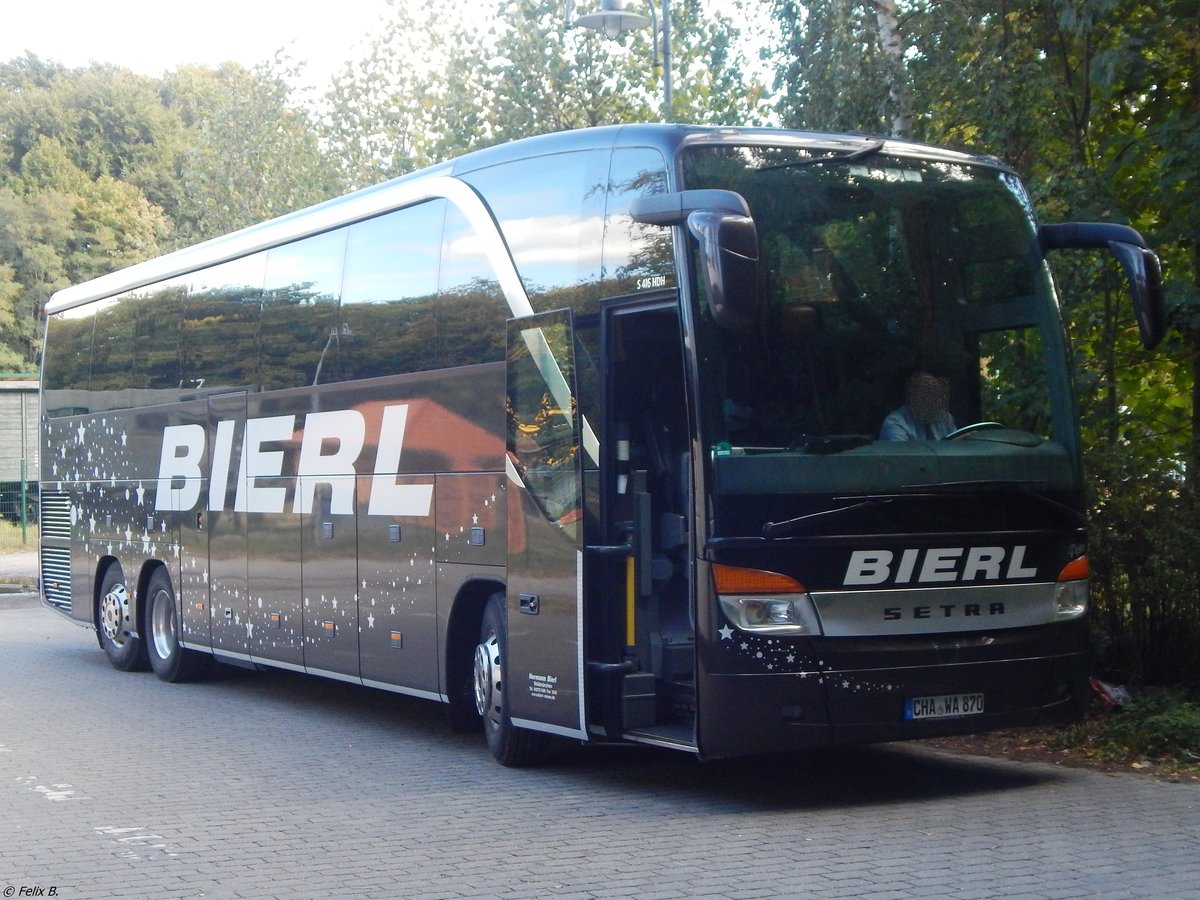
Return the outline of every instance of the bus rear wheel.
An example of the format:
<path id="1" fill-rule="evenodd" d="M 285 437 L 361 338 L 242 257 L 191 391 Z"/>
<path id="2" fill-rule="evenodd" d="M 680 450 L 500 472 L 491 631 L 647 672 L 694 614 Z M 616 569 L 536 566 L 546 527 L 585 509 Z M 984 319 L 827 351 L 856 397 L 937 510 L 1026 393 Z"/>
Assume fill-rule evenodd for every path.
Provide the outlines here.
<path id="1" fill-rule="evenodd" d="M 106 568 L 102 577 L 97 602 L 97 631 L 99 642 L 112 666 L 121 671 L 143 671 L 149 666 L 145 644 L 138 631 L 134 602 L 127 589 L 122 568 L 118 562 L 112 562 Z"/>
<path id="2" fill-rule="evenodd" d="M 479 642 L 476 647 L 473 666 L 473 679 L 476 708 L 482 718 L 485 737 L 491 753 L 503 766 L 516 767 L 532 765 L 545 760 L 553 749 L 552 738 L 544 734 L 516 727 L 511 721 L 505 688 L 504 665 L 507 641 L 505 595 L 497 592 L 488 599 L 482 618 Z"/>
<path id="3" fill-rule="evenodd" d="M 210 655 L 186 649 L 180 645 L 178 621 L 175 598 L 170 577 L 164 568 L 158 566 L 150 577 L 147 587 L 147 613 L 146 617 L 150 639 L 147 647 L 150 664 L 156 675 L 165 682 L 178 683 L 192 681 L 207 675 L 211 667 L 212 659 Z"/>

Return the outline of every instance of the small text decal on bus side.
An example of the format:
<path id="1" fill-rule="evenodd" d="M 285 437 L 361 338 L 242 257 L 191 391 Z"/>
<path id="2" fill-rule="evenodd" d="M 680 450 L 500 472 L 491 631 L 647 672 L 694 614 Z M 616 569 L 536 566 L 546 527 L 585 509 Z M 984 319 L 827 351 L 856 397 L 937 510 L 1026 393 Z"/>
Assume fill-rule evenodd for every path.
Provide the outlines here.
<path id="1" fill-rule="evenodd" d="M 354 468 L 367 442 L 367 421 L 359 411 L 351 409 L 309 413 L 305 418 L 296 467 L 296 488 L 291 508 L 293 513 L 310 514 L 317 484 L 331 485 L 331 513 L 354 513 Z M 277 485 L 259 485 L 255 479 L 282 477 L 286 450 L 264 449 L 265 444 L 292 441 L 296 430 L 297 415 L 246 419 L 244 426 L 239 470 L 237 474 L 234 512 L 283 513 L 288 489 Z M 385 407 L 380 423 L 368 507 L 369 515 L 429 517 L 434 486 L 396 483 L 407 420 L 408 403 Z M 206 453 L 207 431 L 200 423 L 164 427 L 157 483 L 156 509 L 162 511 L 191 511 L 201 502 L 202 477 L 201 462 Z M 207 510 L 225 510 L 237 419 L 217 422 L 211 448 Z"/>

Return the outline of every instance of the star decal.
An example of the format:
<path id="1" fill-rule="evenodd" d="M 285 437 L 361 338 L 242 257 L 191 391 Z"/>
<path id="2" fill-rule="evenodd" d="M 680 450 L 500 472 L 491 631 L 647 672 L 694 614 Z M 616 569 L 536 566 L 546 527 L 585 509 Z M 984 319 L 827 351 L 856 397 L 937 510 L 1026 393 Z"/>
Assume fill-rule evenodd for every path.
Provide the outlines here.
<path id="1" fill-rule="evenodd" d="M 730 626 L 727 625 L 718 631 L 723 640 L 732 640 L 733 630 Z"/>

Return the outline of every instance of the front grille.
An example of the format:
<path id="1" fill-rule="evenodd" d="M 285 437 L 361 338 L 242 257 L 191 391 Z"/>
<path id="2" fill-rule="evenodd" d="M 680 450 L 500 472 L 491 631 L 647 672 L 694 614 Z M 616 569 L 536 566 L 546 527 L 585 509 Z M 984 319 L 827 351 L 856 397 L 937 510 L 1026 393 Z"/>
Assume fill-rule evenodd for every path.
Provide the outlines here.
<path id="1" fill-rule="evenodd" d="M 40 527 L 43 540 L 50 539 L 69 540 L 71 536 L 71 504 L 69 496 L 65 493 L 44 491 L 40 495 Z"/>
<path id="2" fill-rule="evenodd" d="M 70 549 L 44 546 L 41 549 L 41 578 L 44 596 L 47 603 L 68 613 L 71 609 L 71 562 Z"/>

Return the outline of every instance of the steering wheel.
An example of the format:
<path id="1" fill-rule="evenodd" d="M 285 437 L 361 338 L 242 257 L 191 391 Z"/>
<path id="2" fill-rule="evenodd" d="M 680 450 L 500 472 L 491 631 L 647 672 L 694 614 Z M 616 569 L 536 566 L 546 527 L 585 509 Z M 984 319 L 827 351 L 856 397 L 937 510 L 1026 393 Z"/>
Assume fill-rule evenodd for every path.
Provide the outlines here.
<path id="1" fill-rule="evenodd" d="M 961 427 L 949 433 L 942 438 L 944 440 L 952 440 L 957 439 L 977 431 L 1001 429 L 1006 427 L 1004 424 L 993 421 L 981 421 Z"/>

